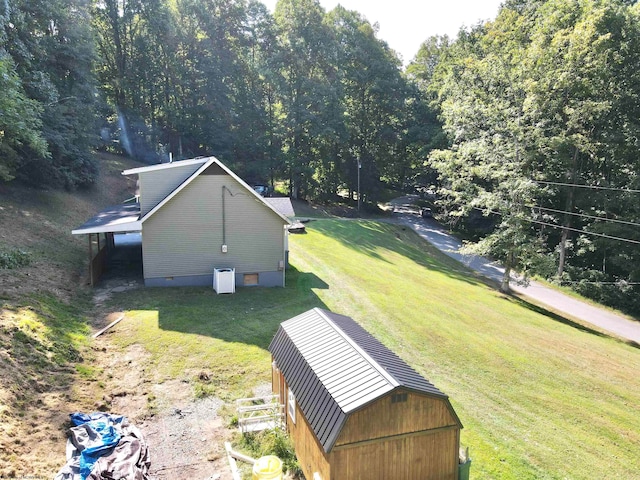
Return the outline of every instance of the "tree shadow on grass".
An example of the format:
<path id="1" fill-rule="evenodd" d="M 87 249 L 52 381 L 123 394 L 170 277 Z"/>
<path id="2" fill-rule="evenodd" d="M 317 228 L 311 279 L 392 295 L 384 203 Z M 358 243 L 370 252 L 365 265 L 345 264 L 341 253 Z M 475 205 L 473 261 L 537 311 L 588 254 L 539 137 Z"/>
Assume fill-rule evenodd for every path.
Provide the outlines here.
<path id="1" fill-rule="evenodd" d="M 159 330 L 178 332 L 215 338 L 228 342 L 240 343 L 257 346 L 263 349 L 267 349 L 280 323 L 315 307 L 328 308 L 315 293 L 313 289 L 325 289 L 330 287 L 313 273 L 301 272 L 291 266 L 287 271 L 285 288 L 246 287 L 238 288 L 234 294 L 217 294 L 213 289 L 201 287 L 147 288 L 127 292 L 114 298 L 121 304 L 117 306 L 124 310 L 144 310 L 157 312 Z"/>
<path id="2" fill-rule="evenodd" d="M 380 261 L 390 264 L 390 261 L 381 254 L 385 249 L 402 255 L 419 265 L 431 270 L 439 272 L 461 281 L 474 285 L 483 285 L 485 281 L 465 266 L 442 253 L 422 238 L 409 227 L 385 222 L 362 220 L 353 221 L 349 220 L 334 220 L 330 221 L 315 221 L 309 226 L 314 230 L 338 241 L 346 247 Z"/>
<path id="3" fill-rule="evenodd" d="M 620 338 L 614 335 L 603 332 L 584 324 L 572 320 L 536 304 L 532 303 L 521 297 L 514 295 L 510 295 L 505 297 L 505 298 L 521 307 L 542 315 L 554 321 L 568 326 L 583 332 L 588 333 L 603 338 L 612 338 L 628 345 L 634 348 L 640 349 L 640 344 L 634 341 Z"/>

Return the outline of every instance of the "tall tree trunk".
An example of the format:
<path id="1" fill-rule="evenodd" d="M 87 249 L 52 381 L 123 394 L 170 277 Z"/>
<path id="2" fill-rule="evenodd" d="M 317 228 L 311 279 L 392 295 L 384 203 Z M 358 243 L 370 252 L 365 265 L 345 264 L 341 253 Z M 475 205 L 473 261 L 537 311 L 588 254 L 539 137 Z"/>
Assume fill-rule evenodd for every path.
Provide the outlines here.
<path id="1" fill-rule="evenodd" d="M 559 262 L 558 266 L 557 277 L 561 278 L 564 272 L 566 261 L 566 244 L 569 235 L 571 224 L 571 215 L 566 212 L 563 224 L 562 234 L 559 246 Z M 576 148 L 574 152 L 570 174 L 569 183 L 573 185 L 575 184 L 577 171 L 578 149 Z M 565 211 L 568 212 L 572 212 L 574 205 L 574 199 L 575 187 L 571 186 L 568 194 Z"/>
<path id="2" fill-rule="evenodd" d="M 118 2 L 115 0 L 107 0 L 106 5 L 113 37 L 112 37 L 115 48 L 115 64 L 117 72 L 116 87 L 115 91 L 116 99 L 116 106 L 121 109 L 126 108 L 126 96 L 125 77 L 127 65 L 126 58 L 126 52 L 121 34 L 121 22 Z"/>
<path id="3" fill-rule="evenodd" d="M 510 275 L 512 270 L 513 262 L 513 253 L 514 252 L 510 251 L 507 256 L 504 267 L 505 269 L 501 282 L 500 291 L 504 293 L 511 293 L 510 284 Z"/>

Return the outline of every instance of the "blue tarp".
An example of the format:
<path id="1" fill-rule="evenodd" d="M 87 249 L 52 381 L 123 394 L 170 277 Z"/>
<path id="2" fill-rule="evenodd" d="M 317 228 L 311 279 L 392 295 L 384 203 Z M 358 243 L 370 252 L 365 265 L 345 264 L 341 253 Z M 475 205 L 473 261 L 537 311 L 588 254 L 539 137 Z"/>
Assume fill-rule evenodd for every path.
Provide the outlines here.
<path id="1" fill-rule="evenodd" d="M 123 416 L 104 413 L 72 413 L 70 417 L 73 425 L 71 429 L 67 447 L 67 463 L 54 479 L 59 480 L 92 480 L 100 478 L 115 478 L 131 480 L 146 479 L 150 465 L 148 450 L 141 432 L 133 425 L 129 424 L 127 418 Z"/>
<path id="2" fill-rule="evenodd" d="M 80 453 L 80 474 L 82 480 L 86 480 L 90 474 L 96 461 L 102 456 L 111 454 L 114 448 L 119 443 L 121 436 L 115 426 L 121 426 L 126 419 L 125 417 L 116 415 L 111 415 L 103 413 L 93 413 L 89 415 L 81 413 L 74 413 L 70 415 L 72 423 L 77 427 L 84 427 L 88 437 L 88 442 Z"/>

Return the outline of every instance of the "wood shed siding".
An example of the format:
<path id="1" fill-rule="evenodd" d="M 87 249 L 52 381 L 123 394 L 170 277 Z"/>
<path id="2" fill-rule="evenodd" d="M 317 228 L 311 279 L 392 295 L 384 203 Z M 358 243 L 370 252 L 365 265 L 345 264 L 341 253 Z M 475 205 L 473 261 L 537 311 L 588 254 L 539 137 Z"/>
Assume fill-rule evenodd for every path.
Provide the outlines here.
<path id="1" fill-rule="evenodd" d="M 165 198 L 203 165 L 201 163 L 187 165 L 141 173 L 139 175 L 140 203 L 142 217 Z"/>
<path id="2" fill-rule="evenodd" d="M 448 407 L 448 401 L 445 399 L 418 394 L 401 390 L 394 390 L 392 394 L 407 393 L 407 402 L 392 403 L 390 394 L 382 397 L 370 405 L 351 414 L 348 418 L 336 442 L 336 446 L 386 437 L 451 426 L 459 430 L 459 425 Z"/>
<path id="3" fill-rule="evenodd" d="M 391 480 L 457 480 L 458 476 L 457 464 L 458 430 L 446 430 L 414 436 L 405 437 L 372 443 L 356 447 L 333 450 L 329 455 L 329 461 L 331 465 L 331 479 L 338 480 Z"/>
<path id="4" fill-rule="evenodd" d="M 330 464 L 321 446 L 317 440 L 310 426 L 301 409 L 296 404 L 296 422 L 294 423 L 287 413 L 286 414 L 287 429 L 294 444 L 297 458 L 306 478 L 313 479 L 314 472 L 318 472 L 323 480 L 328 480 L 330 477 Z M 285 412 L 288 411 L 288 404 L 285 404 Z M 288 398 L 284 400 L 288 402 Z"/>
<path id="5" fill-rule="evenodd" d="M 144 278 L 150 278 L 212 274 L 214 267 L 235 267 L 237 273 L 257 273 L 278 270 L 279 262 L 284 260 L 284 221 L 229 175 L 200 175 L 152 216 L 143 223 L 143 246 Z M 225 216 L 227 253 L 220 252 L 223 241 L 222 189 L 225 185 L 231 192 L 225 193 Z"/>

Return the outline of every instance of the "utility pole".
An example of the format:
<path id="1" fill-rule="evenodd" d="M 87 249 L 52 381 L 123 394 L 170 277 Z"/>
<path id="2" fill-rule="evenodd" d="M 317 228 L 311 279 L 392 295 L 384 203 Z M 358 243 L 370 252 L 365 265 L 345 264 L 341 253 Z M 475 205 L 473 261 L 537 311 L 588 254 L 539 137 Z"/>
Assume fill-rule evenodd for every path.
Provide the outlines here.
<path id="1" fill-rule="evenodd" d="M 358 214 L 360 211 L 361 202 L 360 185 L 360 176 L 361 162 L 359 158 L 358 158 L 357 162 L 358 166 L 357 173 L 357 184 L 358 182 L 357 191 L 357 208 Z"/>

